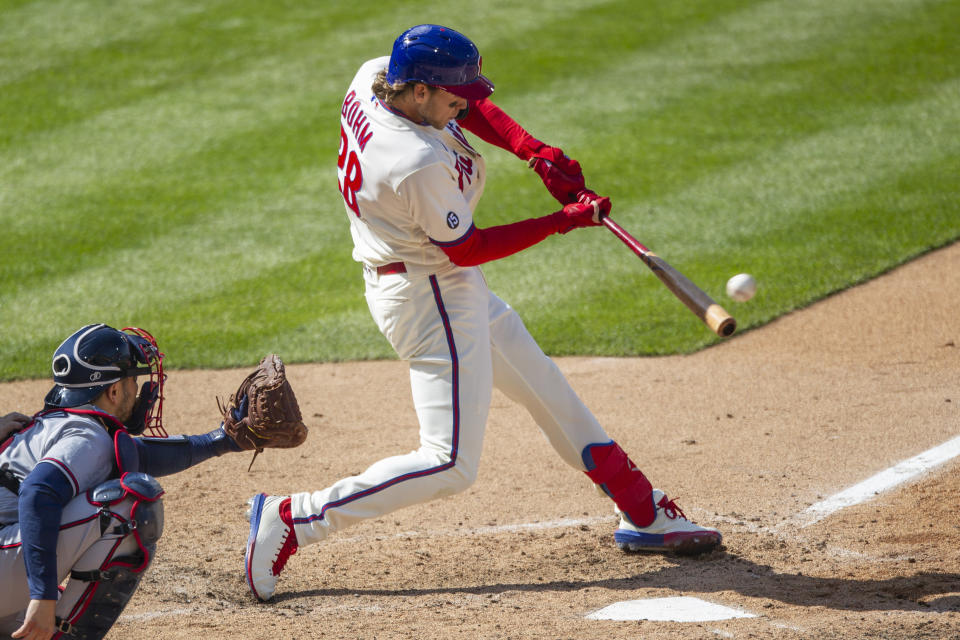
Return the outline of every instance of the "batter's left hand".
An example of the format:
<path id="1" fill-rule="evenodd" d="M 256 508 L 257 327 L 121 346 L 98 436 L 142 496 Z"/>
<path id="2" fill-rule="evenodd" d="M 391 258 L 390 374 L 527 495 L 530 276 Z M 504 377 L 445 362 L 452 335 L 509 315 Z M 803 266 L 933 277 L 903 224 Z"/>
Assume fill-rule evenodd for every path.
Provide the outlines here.
<path id="1" fill-rule="evenodd" d="M 540 177 L 547 189 L 561 204 L 565 205 L 576 201 L 577 195 L 585 187 L 585 181 L 579 163 L 565 154 L 560 148 L 547 146 L 543 146 L 531 156 L 528 163 Z"/>

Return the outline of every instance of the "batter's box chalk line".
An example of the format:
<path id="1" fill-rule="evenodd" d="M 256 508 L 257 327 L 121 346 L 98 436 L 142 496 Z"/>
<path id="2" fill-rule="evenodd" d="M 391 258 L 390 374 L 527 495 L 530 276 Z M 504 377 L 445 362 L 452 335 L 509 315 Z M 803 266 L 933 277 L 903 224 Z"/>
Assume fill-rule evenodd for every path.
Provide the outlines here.
<path id="1" fill-rule="evenodd" d="M 880 494 L 911 480 L 960 455 L 960 435 L 954 438 L 876 474 L 865 480 L 809 507 L 789 520 L 781 523 L 776 527 L 791 526 L 808 527 L 842 509 L 868 501 Z"/>

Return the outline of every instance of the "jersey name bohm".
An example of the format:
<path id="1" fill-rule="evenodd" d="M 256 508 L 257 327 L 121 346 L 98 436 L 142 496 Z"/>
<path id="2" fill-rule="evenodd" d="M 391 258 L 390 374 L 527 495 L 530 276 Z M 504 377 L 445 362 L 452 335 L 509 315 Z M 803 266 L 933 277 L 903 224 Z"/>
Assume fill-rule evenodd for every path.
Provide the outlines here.
<path id="1" fill-rule="evenodd" d="M 356 92 L 352 89 L 346 96 L 342 105 L 341 114 L 345 122 L 353 133 L 361 152 L 363 152 L 367 143 L 373 135 L 368 121 L 366 115 L 363 111 L 361 101 L 356 98 Z"/>

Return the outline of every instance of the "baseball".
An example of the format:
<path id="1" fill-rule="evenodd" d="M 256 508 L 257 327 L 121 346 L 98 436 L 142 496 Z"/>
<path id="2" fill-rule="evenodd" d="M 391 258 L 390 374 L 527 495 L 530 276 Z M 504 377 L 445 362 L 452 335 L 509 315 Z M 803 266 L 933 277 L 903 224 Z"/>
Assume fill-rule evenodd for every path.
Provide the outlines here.
<path id="1" fill-rule="evenodd" d="M 742 273 L 732 277 L 727 281 L 726 288 L 727 295 L 734 300 L 740 302 L 744 302 L 749 300 L 755 295 L 757 286 L 756 281 L 750 274 Z"/>

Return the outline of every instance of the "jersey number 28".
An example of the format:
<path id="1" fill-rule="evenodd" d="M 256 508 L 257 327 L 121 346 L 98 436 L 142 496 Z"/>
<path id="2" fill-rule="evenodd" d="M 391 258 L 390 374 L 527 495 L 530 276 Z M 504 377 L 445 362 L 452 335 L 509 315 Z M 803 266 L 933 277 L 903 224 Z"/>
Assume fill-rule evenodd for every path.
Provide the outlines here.
<path id="1" fill-rule="evenodd" d="M 356 152 L 349 149 L 348 136 L 341 124 L 340 137 L 340 144 L 338 160 L 338 187 L 347 206 L 354 212 L 356 216 L 360 218 L 360 212 L 357 201 L 357 193 L 361 187 L 363 180 L 361 166 Z"/>

